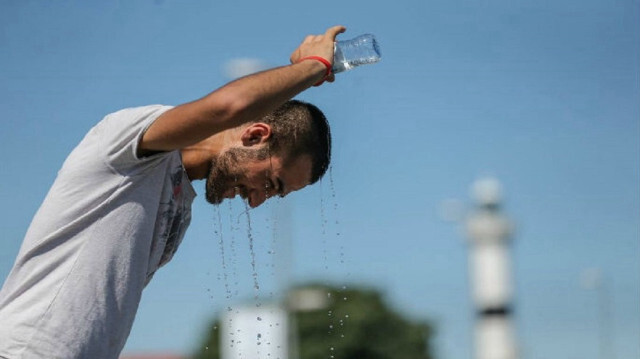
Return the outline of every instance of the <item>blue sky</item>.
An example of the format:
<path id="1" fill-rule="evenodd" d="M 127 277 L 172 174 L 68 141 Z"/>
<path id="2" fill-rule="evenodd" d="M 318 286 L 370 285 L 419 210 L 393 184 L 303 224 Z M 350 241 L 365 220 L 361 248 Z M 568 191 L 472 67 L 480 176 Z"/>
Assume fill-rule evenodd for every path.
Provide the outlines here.
<path id="1" fill-rule="evenodd" d="M 332 178 L 283 200 L 250 212 L 261 298 L 275 298 L 286 283 L 314 280 L 380 288 L 391 304 L 410 317 L 433 320 L 437 325 L 436 349 L 439 359 L 470 358 L 473 316 L 468 286 L 466 244 L 457 225 L 438 216 L 442 202 L 452 198 L 467 201 L 469 185 L 482 174 L 497 176 L 505 190 L 505 210 L 518 226 L 513 248 L 518 339 L 524 358 L 597 358 L 597 294 L 580 286 L 580 278 L 585 269 L 599 267 L 610 290 L 614 349 L 617 358 L 640 358 L 640 4 L 636 1 L 482 1 L 459 0 L 371 2 L 355 1 L 154 1 L 121 1 L 5 1 L 0 4 L 0 140 L 2 163 L 0 187 L 2 239 L 0 243 L 0 278 L 8 274 L 25 232 L 65 157 L 89 128 L 107 114 L 124 107 L 159 103 L 176 105 L 202 96 L 225 83 L 224 64 L 235 58 L 256 58 L 271 66 L 284 65 L 303 37 L 339 23 L 349 27 L 342 39 L 370 31 L 381 41 L 383 61 L 339 75 L 336 82 L 305 92 L 298 98 L 316 103 L 330 118 L 334 139 Z M 193 352 L 206 322 L 229 304 L 250 300 L 254 294 L 243 203 L 220 206 L 224 243 L 234 243 L 235 253 L 227 252 L 227 267 L 221 265 L 217 211 L 198 196 L 192 225 L 175 259 L 157 275 L 146 290 L 126 351 Z M 225 296 L 225 272 L 237 292 L 230 300 Z"/>

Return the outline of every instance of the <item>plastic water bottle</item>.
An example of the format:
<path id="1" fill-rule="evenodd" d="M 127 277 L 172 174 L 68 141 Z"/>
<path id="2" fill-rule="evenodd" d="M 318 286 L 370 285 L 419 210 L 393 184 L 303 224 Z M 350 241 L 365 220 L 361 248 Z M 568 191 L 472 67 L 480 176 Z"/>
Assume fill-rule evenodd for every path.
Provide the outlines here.
<path id="1" fill-rule="evenodd" d="M 379 46 L 373 34 L 364 34 L 350 40 L 337 41 L 334 46 L 334 61 L 332 69 L 333 73 L 337 73 L 349 70 L 364 64 L 368 64 L 377 63 L 381 58 Z"/>

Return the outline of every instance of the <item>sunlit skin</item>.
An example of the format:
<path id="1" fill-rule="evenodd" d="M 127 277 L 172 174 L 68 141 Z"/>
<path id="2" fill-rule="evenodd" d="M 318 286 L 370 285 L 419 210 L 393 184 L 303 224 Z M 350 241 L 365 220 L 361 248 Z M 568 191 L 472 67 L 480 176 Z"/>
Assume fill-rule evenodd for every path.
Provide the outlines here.
<path id="1" fill-rule="evenodd" d="M 271 128 L 268 124 L 260 123 L 253 123 L 244 125 L 219 133 L 181 151 L 184 166 L 188 176 L 192 181 L 200 179 L 206 180 L 206 200 L 213 204 L 219 204 L 225 199 L 230 199 L 239 196 L 247 200 L 249 205 L 254 208 L 262 204 L 267 198 L 275 196 L 285 196 L 290 193 L 304 188 L 311 181 L 312 163 L 310 156 L 297 156 L 284 162 L 282 156 L 275 154 L 269 155 L 269 142 L 272 135 Z M 266 151 L 262 159 L 256 154 L 261 151 Z"/>
<path id="2" fill-rule="evenodd" d="M 310 182 L 311 172 L 311 159 L 307 156 L 300 156 L 285 164 L 280 156 L 273 156 L 262 160 L 254 159 L 246 159 L 239 163 L 234 164 L 232 168 L 228 168 L 229 172 L 222 175 L 218 172 L 211 170 L 206 184 L 207 199 L 210 203 L 219 204 L 225 199 L 230 199 L 239 196 L 247 201 L 250 207 L 255 208 L 265 202 L 268 198 L 276 196 L 283 197 L 292 192 L 302 189 Z"/>
<path id="3" fill-rule="evenodd" d="M 333 82 L 334 74 L 326 74 L 333 58 L 335 37 L 347 29 L 339 25 L 328 28 L 323 34 L 309 35 L 293 52 L 290 57 L 291 64 L 256 73 L 235 80 L 199 99 L 179 105 L 161 114 L 145 132 L 141 139 L 137 150 L 139 156 L 176 150 L 180 151 L 185 169 L 190 180 L 206 179 L 209 184 L 207 199 L 212 203 L 219 203 L 224 199 L 239 195 L 247 199 L 251 207 L 257 207 L 270 196 L 287 194 L 304 187 L 310 182 L 312 165 L 309 158 L 293 158 L 284 164 L 280 156 L 276 155 L 260 160 L 243 160 L 221 169 L 211 165 L 232 148 L 259 149 L 269 145 L 272 130 L 268 124 L 252 122 L 271 114 L 284 103 L 309 88 L 324 81 Z M 216 173 L 225 175 L 220 177 Z"/>

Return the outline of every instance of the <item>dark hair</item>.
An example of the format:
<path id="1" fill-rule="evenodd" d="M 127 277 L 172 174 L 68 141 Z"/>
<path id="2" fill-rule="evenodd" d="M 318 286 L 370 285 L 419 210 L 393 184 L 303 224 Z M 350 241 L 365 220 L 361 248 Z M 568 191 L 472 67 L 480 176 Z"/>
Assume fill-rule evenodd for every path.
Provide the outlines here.
<path id="1" fill-rule="evenodd" d="M 311 184 L 317 182 L 326 172 L 329 166 L 331 157 L 331 137 L 329 125 L 324 114 L 315 105 L 297 100 L 290 100 L 268 115 L 264 117 L 261 121 L 270 125 L 272 129 L 272 135 L 269 144 L 271 152 L 281 155 L 284 161 L 288 162 L 302 155 L 309 155 L 312 160 Z"/>

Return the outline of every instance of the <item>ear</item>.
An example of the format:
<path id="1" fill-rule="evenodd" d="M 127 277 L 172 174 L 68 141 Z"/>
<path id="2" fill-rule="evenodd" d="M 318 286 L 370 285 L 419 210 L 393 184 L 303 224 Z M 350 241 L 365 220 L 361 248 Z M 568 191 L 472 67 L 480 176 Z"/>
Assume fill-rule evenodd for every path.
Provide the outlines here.
<path id="1" fill-rule="evenodd" d="M 242 144 L 247 147 L 261 144 L 267 142 L 271 135 L 271 129 L 270 125 L 263 123 L 257 122 L 259 123 L 253 123 L 244 129 L 241 136 Z"/>

